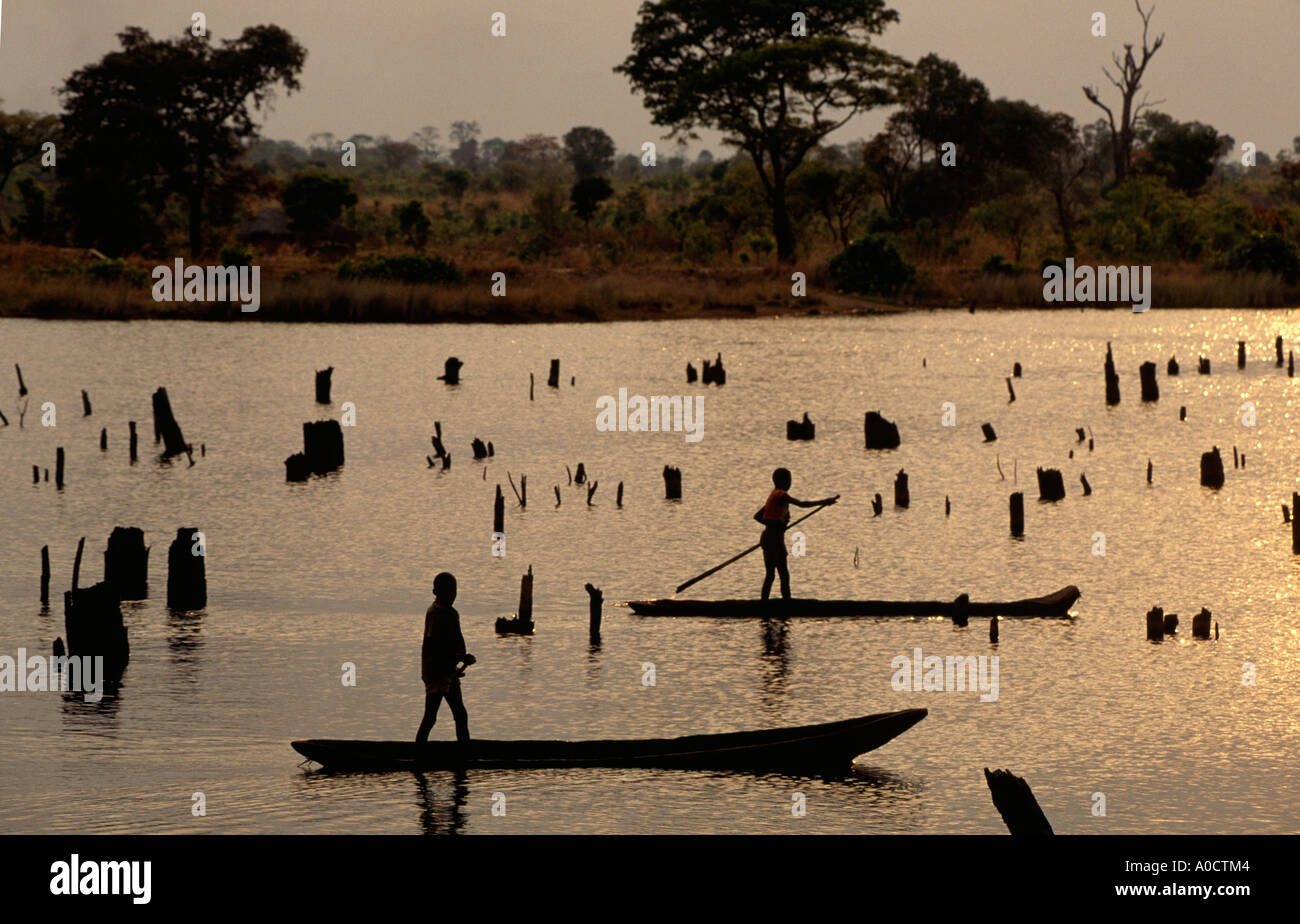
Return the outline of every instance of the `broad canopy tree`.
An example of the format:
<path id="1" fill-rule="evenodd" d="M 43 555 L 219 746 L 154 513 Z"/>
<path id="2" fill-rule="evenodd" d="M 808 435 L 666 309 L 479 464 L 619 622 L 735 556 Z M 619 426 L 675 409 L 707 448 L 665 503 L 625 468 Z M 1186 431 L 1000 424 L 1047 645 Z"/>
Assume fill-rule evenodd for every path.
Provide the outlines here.
<path id="1" fill-rule="evenodd" d="M 276 84 L 295 92 L 307 52 L 286 31 L 276 26 L 250 26 L 237 38 L 217 42 L 188 32 L 169 40 L 157 39 L 135 26 L 118 35 L 122 48 L 71 74 L 60 91 L 65 103 L 63 125 L 69 151 L 60 161 L 64 205 L 73 218 L 78 240 L 119 252 L 147 242 L 151 223 L 156 236 L 156 217 L 174 194 L 187 206 L 189 249 L 194 257 L 202 250 L 204 198 L 235 174 L 243 145 L 257 134 L 254 117 L 271 103 Z"/>
<path id="2" fill-rule="evenodd" d="M 786 264 L 795 258 L 796 240 L 787 200 L 788 179 L 820 141 L 862 111 L 894 103 L 908 63 L 870 43 L 899 15 L 881 0 L 746 0 L 646 0 L 633 33 L 633 52 L 615 71 L 626 75 L 652 114 L 654 124 L 671 128 L 670 138 L 694 137 L 697 127 L 710 127 L 724 132 L 724 142 L 745 151 L 752 160 L 771 208 L 778 256 Z"/>

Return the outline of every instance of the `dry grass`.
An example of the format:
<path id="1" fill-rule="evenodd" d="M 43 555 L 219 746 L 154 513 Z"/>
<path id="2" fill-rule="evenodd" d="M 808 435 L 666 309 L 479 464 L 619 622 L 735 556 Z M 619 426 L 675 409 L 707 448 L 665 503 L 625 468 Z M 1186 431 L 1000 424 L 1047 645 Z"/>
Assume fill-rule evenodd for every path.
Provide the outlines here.
<path id="1" fill-rule="evenodd" d="M 791 296 L 790 270 L 774 267 L 698 268 L 667 261 L 631 260 L 617 267 L 593 265 L 589 251 L 578 247 L 557 255 L 551 265 L 526 264 L 502 254 L 463 254 L 466 283 L 442 286 L 338 280 L 332 267 L 290 250 L 258 258 L 262 271 L 262 307 L 256 315 L 241 312 L 238 303 L 157 303 L 147 287 L 99 283 L 79 275 L 43 276 L 33 269 L 88 261 L 84 252 L 30 245 L 0 246 L 0 315 L 52 318 L 181 318 L 219 320 L 255 317 L 259 320 L 359 322 L 496 322 L 593 321 L 896 311 L 912 307 L 1044 308 L 1041 275 L 1030 271 L 1016 276 L 994 275 L 949 264 L 921 265 L 917 285 L 899 300 L 875 301 L 833 292 L 824 263 L 808 265 L 808 296 Z M 1277 277 L 1210 272 L 1194 265 L 1172 264 L 1154 267 L 1152 307 L 1283 307 L 1300 305 L 1300 286 L 1287 286 Z M 490 278 L 496 272 L 507 273 L 507 297 L 493 297 Z M 147 272 L 151 266 L 137 259 L 133 264 Z"/>

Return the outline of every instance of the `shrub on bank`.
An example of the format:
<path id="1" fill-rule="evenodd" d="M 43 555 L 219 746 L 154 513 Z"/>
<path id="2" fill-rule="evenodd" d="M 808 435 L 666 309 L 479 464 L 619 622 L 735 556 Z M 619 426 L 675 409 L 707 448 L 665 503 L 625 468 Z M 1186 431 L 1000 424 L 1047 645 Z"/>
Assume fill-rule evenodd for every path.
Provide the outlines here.
<path id="1" fill-rule="evenodd" d="M 869 234 L 857 240 L 831 259 L 829 266 L 832 279 L 838 289 L 862 294 L 892 296 L 914 281 L 916 274 L 915 270 L 902 255 L 893 239 L 883 234 Z"/>
<path id="2" fill-rule="evenodd" d="M 437 284 L 460 283 L 464 281 L 464 272 L 453 262 L 436 256 L 430 257 L 409 254 L 388 257 L 375 255 L 356 260 L 346 259 L 338 267 L 338 278 L 342 280 L 378 280 L 398 282 L 409 284 Z"/>

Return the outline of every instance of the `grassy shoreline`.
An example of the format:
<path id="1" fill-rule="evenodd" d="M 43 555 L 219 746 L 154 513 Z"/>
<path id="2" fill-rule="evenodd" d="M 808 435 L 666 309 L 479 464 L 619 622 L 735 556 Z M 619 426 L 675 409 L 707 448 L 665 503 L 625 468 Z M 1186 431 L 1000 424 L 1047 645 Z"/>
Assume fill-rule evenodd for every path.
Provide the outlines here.
<path id="1" fill-rule="evenodd" d="M 1107 306 L 1091 304 L 1044 303 L 1040 274 L 996 275 L 940 264 L 922 265 L 917 286 L 897 299 L 873 299 L 833 291 L 825 265 L 809 267 L 806 296 L 791 295 L 790 268 L 696 268 L 671 264 L 572 269 L 523 264 L 467 266 L 465 284 L 423 285 L 337 279 L 329 267 L 288 270 L 272 263 L 262 265 L 261 306 L 257 312 L 242 312 L 238 303 L 154 302 L 148 284 L 98 281 L 74 270 L 52 275 L 31 272 L 23 253 L 0 256 L 0 317 L 125 320 L 135 319 L 256 320 L 288 322 L 415 323 L 529 323 L 708 318 L 875 314 L 917 310 L 1056 309 Z M 1300 285 L 1287 285 L 1277 276 L 1213 272 L 1192 264 L 1158 264 L 1153 268 L 1152 308 L 1291 308 L 1300 306 Z M 507 296 L 491 295 L 492 273 L 507 272 Z"/>

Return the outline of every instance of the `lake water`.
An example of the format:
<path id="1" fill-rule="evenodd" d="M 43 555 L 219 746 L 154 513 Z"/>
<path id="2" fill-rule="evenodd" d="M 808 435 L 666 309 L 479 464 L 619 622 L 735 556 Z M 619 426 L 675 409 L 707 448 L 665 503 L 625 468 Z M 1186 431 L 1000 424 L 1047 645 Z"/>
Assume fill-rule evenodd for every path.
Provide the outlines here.
<path id="1" fill-rule="evenodd" d="M 120 690 L 97 705 L 63 693 L 0 694 L 0 823 L 7 832 L 627 832 L 1004 833 L 981 770 L 1000 766 L 1026 777 L 1058 833 L 1294 833 L 1300 825 L 1297 773 L 1300 566 L 1279 510 L 1300 482 L 1297 383 L 1273 364 L 1273 337 L 1300 335 L 1290 311 L 1059 311 L 523 326 L 294 325 L 0 320 L 0 372 L 20 362 L 32 403 L 19 429 L 15 379 L 4 383 L 0 435 L 0 653 L 46 652 L 63 629 L 62 602 L 78 537 L 88 537 L 82 584 L 100 580 L 104 544 L 114 525 L 142 527 L 152 548 L 149 599 L 123 604 L 133 653 Z M 303 737 L 410 738 L 420 717 L 419 645 L 432 576 L 444 568 L 458 575 L 463 633 L 477 659 L 464 684 L 472 731 L 479 737 L 651 737 L 805 724 L 910 707 L 928 707 L 930 717 L 837 777 L 603 770 L 337 775 L 304 772 L 288 741 Z M 670 596 L 675 585 L 756 541 L 753 516 L 778 464 L 793 469 L 795 496 L 844 495 L 805 526 L 807 556 L 791 558 L 796 597 L 1012 599 L 1080 585 L 1074 620 L 1003 621 L 996 649 L 982 620 L 792 620 L 781 633 L 754 621 L 640 619 L 612 602 Z M 703 440 L 691 444 L 679 433 L 604 433 L 595 428 L 597 398 L 628 394 L 704 395 Z M 892 659 L 918 649 L 943 656 L 998 655 L 1001 685 L 996 703 L 969 692 L 894 692 Z M 301 447 L 301 424 L 355 402 L 342 471 L 301 484 L 285 483 L 283 459 Z M 200 527 L 207 538 L 208 607 L 199 614 L 174 616 L 165 609 L 166 547 L 181 526 Z M 187 440 L 208 449 L 193 467 L 158 462 L 151 438 L 150 394 L 165 385 Z M 690 589 L 700 599 L 757 596 L 762 562 L 753 555 Z M 535 638 L 497 638 L 492 621 L 515 610 L 521 573 L 535 570 Z M 873 409 L 900 425 L 898 451 L 865 451 L 861 421 Z M 684 365 L 723 351 L 727 386 L 685 385 Z M 1224 449 L 1228 480 L 1220 492 L 1198 486 L 1199 455 L 1215 444 Z M 1183 617 L 1175 640 L 1146 642 L 1144 613 L 1156 604 Z M 605 590 L 603 644 L 588 646 L 585 581 Z M 1058 504 L 1038 503 L 1034 467 L 1060 467 L 1069 496 Z M 492 493 L 506 490 L 506 557 L 491 555 Z M 31 482 L 32 463 L 53 469 L 57 445 L 67 449 L 66 489 Z M 1112 340 L 1124 402 L 1106 408 L 1101 365 Z M 1190 640 L 1190 616 L 1205 605 L 1221 625 L 1219 641 Z M 818 428 L 814 443 L 786 443 L 783 423 L 808 411 Z M 1025 539 L 1009 537 L 1008 493 L 1027 491 Z M 435 419 L 454 460 L 447 473 L 426 466 Z M 1159 363 L 1160 402 L 1139 402 L 1138 366 Z M 312 371 L 334 365 L 333 407 L 314 404 Z M 52 611 L 39 607 L 39 552 L 50 545 Z M 564 470 L 581 462 L 599 487 L 590 507 Z M 683 468 L 683 501 L 664 501 L 663 465 Z M 894 510 L 891 484 L 899 468 L 910 475 L 911 508 Z M 435 380 L 449 354 L 465 361 L 459 388 Z M 528 475 L 528 508 L 518 509 L 505 474 Z M 128 465 L 127 420 L 139 422 L 141 461 Z M 472 461 L 473 437 L 494 442 L 495 458 Z M 562 359 L 562 388 L 545 387 L 550 358 Z M 41 427 L 40 405 L 55 402 L 56 427 Z M 1013 404 L 1002 381 L 1021 362 Z M 1250 344 L 1246 370 L 1236 369 L 1237 340 Z M 1076 442 L 1075 427 L 1091 428 L 1096 449 Z M 1213 376 L 1196 375 L 1197 355 L 1212 358 Z M 193 793 L 206 795 L 206 817 L 191 814 Z M 943 403 L 955 404 L 956 427 L 942 426 Z M 357 665 L 356 687 L 340 682 L 347 661 Z M 1000 438 L 985 445 L 978 427 L 988 420 Z M 89 391 L 94 416 L 82 418 L 80 389 Z M 433 736 L 453 735 L 446 707 Z M 792 794 L 802 792 L 807 816 L 792 814 Z M 1257 410 L 1253 429 L 1240 422 L 1247 401 Z M 506 795 L 506 815 L 493 815 L 494 793 Z M 1172 353 L 1184 374 L 1164 375 Z M 1234 444 L 1248 466 L 1232 469 Z"/>

